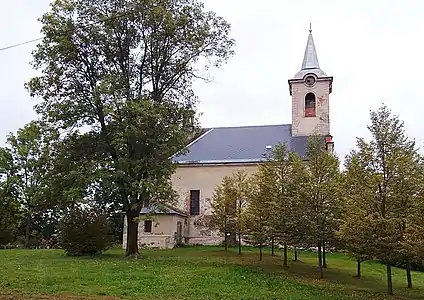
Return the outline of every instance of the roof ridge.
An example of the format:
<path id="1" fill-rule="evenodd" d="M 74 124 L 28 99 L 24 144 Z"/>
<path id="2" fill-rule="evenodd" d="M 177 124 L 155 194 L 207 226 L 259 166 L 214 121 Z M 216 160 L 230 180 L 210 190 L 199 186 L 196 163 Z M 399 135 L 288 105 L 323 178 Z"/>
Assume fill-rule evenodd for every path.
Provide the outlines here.
<path id="1" fill-rule="evenodd" d="M 266 125 L 253 125 L 235 126 L 227 126 L 213 127 L 210 128 L 214 129 L 221 129 L 238 128 L 246 128 L 263 127 L 268 127 L 285 126 L 290 126 L 293 124 L 268 124 Z"/>

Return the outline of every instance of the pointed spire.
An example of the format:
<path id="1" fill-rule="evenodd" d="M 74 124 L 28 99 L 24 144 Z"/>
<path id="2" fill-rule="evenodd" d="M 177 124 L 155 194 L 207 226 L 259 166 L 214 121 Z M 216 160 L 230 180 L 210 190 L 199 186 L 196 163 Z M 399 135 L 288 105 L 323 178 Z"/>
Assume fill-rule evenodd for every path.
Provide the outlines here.
<path id="1" fill-rule="evenodd" d="M 309 34 L 307 42 L 301 69 L 295 76 L 295 78 L 301 78 L 308 73 L 313 73 L 320 77 L 321 76 L 326 76 L 326 75 L 320 68 L 317 53 L 312 34 L 312 29 L 311 24 L 310 22 Z"/>
<path id="2" fill-rule="evenodd" d="M 312 34 L 311 24 L 310 22 L 310 26 L 308 39 L 304 55 L 304 57 L 301 70 L 307 69 L 311 69 L 318 68 L 319 70 L 319 64 L 316 50 Z"/>

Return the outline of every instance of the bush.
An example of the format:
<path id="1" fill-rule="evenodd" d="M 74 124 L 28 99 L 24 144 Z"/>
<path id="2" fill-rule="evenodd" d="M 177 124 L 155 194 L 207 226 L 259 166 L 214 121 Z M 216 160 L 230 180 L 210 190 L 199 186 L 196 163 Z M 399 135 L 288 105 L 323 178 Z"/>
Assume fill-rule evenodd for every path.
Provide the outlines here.
<path id="1" fill-rule="evenodd" d="M 91 208 L 73 208 L 66 213 L 59 224 L 60 236 L 60 245 L 65 251 L 67 255 L 72 256 L 95 255 L 100 254 L 111 246 L 112 242 L 112 237 L 110 233 L 110 225 L 107 216 L 98 210 Z"/>

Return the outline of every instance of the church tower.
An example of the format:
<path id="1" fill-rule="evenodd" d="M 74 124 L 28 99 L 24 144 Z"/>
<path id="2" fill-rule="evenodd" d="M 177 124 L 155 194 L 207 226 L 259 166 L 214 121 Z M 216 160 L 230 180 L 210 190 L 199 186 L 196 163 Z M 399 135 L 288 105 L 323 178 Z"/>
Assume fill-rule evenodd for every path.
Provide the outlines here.
<path id="1" fill-rule="evenodd" d="M 332 91 L 332 87 L 333 77 L 327 76 L 325 72 L 320 68 L 311 29 L 310 29 L 301 69 L 289 82 L 290 95 L 292 96 L 292 136 L 308 136 L 313 134 L 317 134 L 326 136 L 330 134 L 329 105 L 329 96 Z"/>

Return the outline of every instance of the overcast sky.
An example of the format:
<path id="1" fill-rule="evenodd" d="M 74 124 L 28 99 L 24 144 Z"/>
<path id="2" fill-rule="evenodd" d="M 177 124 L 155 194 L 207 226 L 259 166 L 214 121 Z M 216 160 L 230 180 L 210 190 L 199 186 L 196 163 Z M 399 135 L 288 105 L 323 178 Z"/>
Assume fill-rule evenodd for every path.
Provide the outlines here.
<path id="1" fill-rule="evenodd" d="M 355 1 L 339 0 L 299 0 L 295 1 L 281 0 L 204 0 L 207 9 L 214 10 L 232 24 L 232 35 L 236 40 L 236 54 L 223 68 L 211 70 L 212 83 L 196 83 L 195 89 L 200 99 L 199 109 L 203 114 L 201 118 L 202 126 L 235 126 L 291 123 L 291 101 L 287 82 L 300 68 L 311 22 L 321 68 L 329 75 L 334 77 L 333 92 L 330 97 L 331 132 L 334 137 L 336 150 L 341 157 L 354 147 L 356 138 L 369 136 L 366 127 L 369 122 L 369 110 L 378 108 L 384 101 L 404 122 L 409 135 L 415 139 L 420 147 L 424 147 L 424 130 L 419 126 L 423 119 L 421 109 L 424 84 L 421 80 L 424 63 L 423 39 L 424 27 L 424 0 L 359 0 Z M 14 132 L 35 117 L 32 107 L 34 103 L 24 88 L 24 84 L 34 73 L 29 64 L 34 43 L 0 52 L 0 144 L 4 143 L 4 136 L 9 132 Z M 37 20 L 49 7 L 49 0 L 2 0 L 0 6 L 0 48 L 39 37 L 40 26 Z"/>

